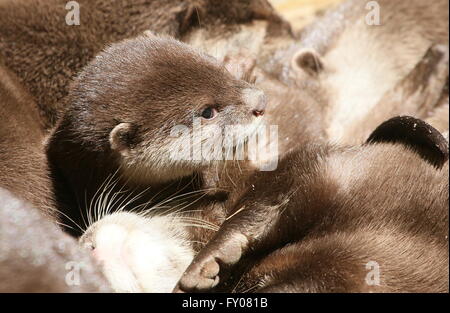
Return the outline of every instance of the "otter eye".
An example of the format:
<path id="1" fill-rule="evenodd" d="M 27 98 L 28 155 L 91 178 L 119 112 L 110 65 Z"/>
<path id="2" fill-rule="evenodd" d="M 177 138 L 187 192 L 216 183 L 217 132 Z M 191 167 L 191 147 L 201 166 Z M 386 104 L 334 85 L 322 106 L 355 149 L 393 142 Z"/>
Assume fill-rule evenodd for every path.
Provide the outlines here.
<path id="1" fill-rule="evenodd" d="M 204 110 L 203 110 L 202 114 L 201 114 L 203 118 L 208 119 L 213 119 L 217 114 L 218 113 L 216 109 L 211 107 L 209 107 Z"/>

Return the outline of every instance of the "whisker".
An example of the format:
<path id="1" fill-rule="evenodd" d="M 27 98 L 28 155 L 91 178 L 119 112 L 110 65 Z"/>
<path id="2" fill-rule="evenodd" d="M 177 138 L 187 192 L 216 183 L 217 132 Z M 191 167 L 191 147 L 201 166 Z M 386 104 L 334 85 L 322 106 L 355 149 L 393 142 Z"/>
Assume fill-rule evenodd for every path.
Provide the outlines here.
<path id="1" fill-rule="evenodd" d="M 240 279 L 239 280 L 235 286 L 232 290 L 232 293 L 235 293 L 243 279 L 245 275 L 241 275 Z"/>
<path id="2" fill-rule="evenodd" d="M 183 227 L 194 227 L 206 229 L 213 231 L 217 232 L 216 231 L 218 230 L 212 228 L 205 225 L 190 223 L 180 223 L 179 225 Z"/>
<path id="3" fill-rule="evenodd" d="M 219 226 L 212 223 L 208 221 L 197 218 L 181 217 L 176 217 L 176 220 L 179 221 L 195 222 L 199 223 L 212 227 L 217 231 L 218 231 L 220 227 Z"/>
<path id="4" fill-rule="evenodd" d="M 59 213 L 57 214 L 60 214 L 66 218 L 76 226 L 77 226 L 83 233 L 85 229 L 84 229 L 76 222 L 70 217 L 68 215 L 61 211 L 57 210 L 55 210 Z M 56 222 L 61 225 L 66 226 L 74 230 L 76 230 L 68 225 L 63 225 L 61 222 L 57 221 Z"/>

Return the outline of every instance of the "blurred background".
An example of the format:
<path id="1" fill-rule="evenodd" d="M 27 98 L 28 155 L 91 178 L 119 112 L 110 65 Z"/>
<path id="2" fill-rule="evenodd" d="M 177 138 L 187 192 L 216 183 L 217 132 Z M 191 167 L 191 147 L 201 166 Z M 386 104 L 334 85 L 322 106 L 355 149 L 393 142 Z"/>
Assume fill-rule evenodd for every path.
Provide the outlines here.
<path id="1" fill-rule="evenodd" d="M 304 26 L 312 21 L 316 16 L 320 15 L 327 9 L 338 4 L 344 0 L 268 0 L 282 16 L 291 23 L 295 31 L 299 30 Z"/>

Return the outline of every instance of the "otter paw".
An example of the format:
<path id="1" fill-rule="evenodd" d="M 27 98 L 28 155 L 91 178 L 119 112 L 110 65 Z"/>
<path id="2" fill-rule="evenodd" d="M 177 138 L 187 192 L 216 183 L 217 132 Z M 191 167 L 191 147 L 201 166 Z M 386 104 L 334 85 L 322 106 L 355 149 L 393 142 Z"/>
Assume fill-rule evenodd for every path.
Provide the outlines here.
<path id="1" fill-rule="evenodd" d="M 192 263 L 187 270 L 183 275 L 174 291 L 175 292 L 187 292 L 202 291 L 206 291 L 215 287 L 219 282 L 219 278 L 220 266 L 218 262 L 213 259 L 206 259 L 199 262 Z"/>
<path id="2" fill-rule="evenodd" d="M 220 281 L 219 275 L 222 271 L 222 267 L 229 267 L 237 263 L 241 258 L 247 242 L 246 238 L 244 236 L 240 235 L 227 240 L 227 241 L 214 247 L 208 246 L 203 249 L 187 269 L 174 290 L 174 292 L 200 292 L 207 291 L 217 286 Z"/>

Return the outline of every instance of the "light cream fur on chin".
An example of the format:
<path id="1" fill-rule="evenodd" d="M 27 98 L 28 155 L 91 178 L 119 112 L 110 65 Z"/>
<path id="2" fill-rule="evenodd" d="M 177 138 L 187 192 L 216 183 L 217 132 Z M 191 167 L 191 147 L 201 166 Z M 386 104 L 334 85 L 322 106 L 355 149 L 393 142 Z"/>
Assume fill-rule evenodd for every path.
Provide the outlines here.
<path id="1" fill-rule="evenodd" d="M 174 217 L 164 216 L 146 217 L 131 213 L 121 212 L 109 215 L 90 226 L 80 240 L 81 245 L 91 250 L 95 258 L 100 262 L 103 271 L 115 292 L 138 292 L 161 293 L 171 292 L 187 267 L 193 259 L 194 253 L 190 243 L 187 239 L 184 226 L 180 225 Z"/>

